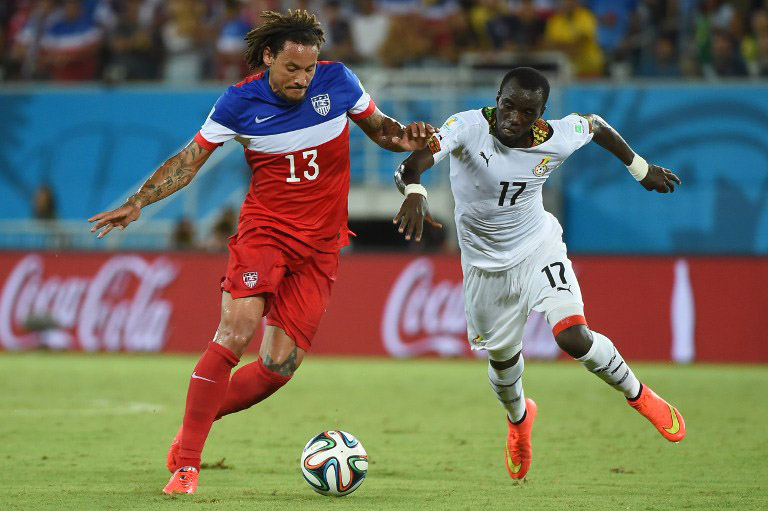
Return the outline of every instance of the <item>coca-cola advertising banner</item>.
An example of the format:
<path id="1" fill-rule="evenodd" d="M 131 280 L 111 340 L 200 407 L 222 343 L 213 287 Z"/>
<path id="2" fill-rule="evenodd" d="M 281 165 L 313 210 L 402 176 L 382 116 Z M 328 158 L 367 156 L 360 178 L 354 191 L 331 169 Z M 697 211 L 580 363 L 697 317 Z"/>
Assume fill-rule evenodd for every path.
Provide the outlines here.
<path id="1" fill-rule="evenodd" d="M 219 321 L 220 279 L 226 265 L 226 254 L 203 254 L 1 253 L 0 258 L 0 345 L 4 350 L 51 349 L 57 350 L 201 352 L 213 335 Z M 751 258 L 573 257 L 585 302 L 585 311 L 590 327 L 609 336 L 629 360 L 768 362 L 768 343 L 760 342 L 762 308 L 768 301 L 768 260 Z M 313 342 L 312 354 L 410 357 L 415 356 L 484 356 L 468 350 L 459 257 L 451 256 L 377 255 L 344 255 L 330 305 Z M 530 318 L 524 336 L 524 353 L 530 358 L 554 358 L 562 356 L 543 317 L 535 312 Z M 257 352 L 260 331 L 248 351 Z"/>

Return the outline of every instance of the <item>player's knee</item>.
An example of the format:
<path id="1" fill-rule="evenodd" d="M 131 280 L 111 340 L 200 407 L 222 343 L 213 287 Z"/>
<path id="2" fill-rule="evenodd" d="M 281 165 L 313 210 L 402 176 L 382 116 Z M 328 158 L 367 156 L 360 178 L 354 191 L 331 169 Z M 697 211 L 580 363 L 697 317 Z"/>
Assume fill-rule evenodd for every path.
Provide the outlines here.
<path id="1" fill-rule="evenodd" d="M 500 360 L 489 359 L 489 362 L 492 367 L 497 370 L 502 370 L 507 369 L 515 365 L 518 361 L 520 357 L 520 351 L 511 358 L 507 360 L 499 361 Z"/>
<path id="2" fill-rule="evenodd" d="M 574 358 L 578 358 L 584 356 L 589 350 L 592 344 L 592 338 L 591 333 L 585 325 L 574 325 L 558 333 L 555 339 L 560 348 Z"/>
<path id="3" fill-rule="evenodd" d="M 234 350 L 243 350 L 253 337 L 259 325 L 260 321 L 256 319 L 248 317 L 237 317 L 225 319 L 221 321 L 215 335 L 214 341 Z"/>

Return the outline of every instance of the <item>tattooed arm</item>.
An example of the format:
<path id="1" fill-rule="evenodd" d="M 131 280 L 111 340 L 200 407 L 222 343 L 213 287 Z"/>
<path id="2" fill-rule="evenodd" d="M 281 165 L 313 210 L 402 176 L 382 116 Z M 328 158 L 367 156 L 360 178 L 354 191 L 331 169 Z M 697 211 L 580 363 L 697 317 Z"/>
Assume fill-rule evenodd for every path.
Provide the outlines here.
<path id="1" fill-rule="evenodd" d="M 435 131 L 432 126 L 423 122 L 414 122 L 405 127 L 396 120 L 383 114 L 377 107 L 372 115 L 364 119 L 355 122 L 366 134 L 372 140 L 382 148 L 395 152 L 414 151 L 425 147 L 428 139 Z"/>
<path id="2" fill-rule="evenodd" d="M 123 205 L 110 212 L 103 212 L 88 219 L 89 222 L 98 222 L 91 228 L 91 232 L 95 232 L 104 227 L 102 231 L 98 233 L 98 238 L 102 238 L 115 227 L 122 230 L 132 222 L 139 218 L 141 208 L 164 198 L 179 190 L 188 184 L 213 152 L 203 148 L 193 140 L 180 152 L 166 161 L 141 187 L 137 192 L 127 199 Z"/>

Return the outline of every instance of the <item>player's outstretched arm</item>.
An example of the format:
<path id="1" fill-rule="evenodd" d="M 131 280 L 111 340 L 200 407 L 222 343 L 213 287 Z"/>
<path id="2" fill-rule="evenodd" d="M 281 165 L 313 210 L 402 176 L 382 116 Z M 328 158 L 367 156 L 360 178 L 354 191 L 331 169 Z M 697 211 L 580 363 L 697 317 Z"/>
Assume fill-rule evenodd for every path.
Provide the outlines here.
<path id="1" fill-rule="evenodd" d="M 212 152 L 203 148 L 193 140 L 180 152 L 166 161 L 141 187 L 137 192 L 127 199 L 123 205 L 116 209 L 109 212 L 102 212 L 88 219 L 91 223 L 96 222 L 90 232 L 95 232 L 102 228 L 97 237 L 101 238 L 116 227 L 121 230 L 140 217 L 140 211 L 142 207 L 160 200 L 179 190 L 188 184 L 208 158 Z"/>
<path id="2" fill-rule="evenodd" d="M 590 122 L 593 133 L 593 140 L 602 147 L 608 150 L 626 165 L 633 176 L 647 190 L 662 193 L 674 192 L 676 184 L 681 184 L 679 177 L 667 169 L 654 164 L 650 164 L 634 152 L 618 132 L 599 116 L 595 114 L 588 114 L 583 116 Z"/>
<path id="3" fill-rule="evenodd" d="M 398 231 L 405 234 L 405 239 L 409 241 L 413 235 L 415 241 L 420 241 L 423 231 L 423 225 L 424 219 L 433 226 L 439 228 L 443 227 L 429 213 L 426 190 L 420 183 L 420 175 L 434 165 L 434 159 L 429 148 L 424 148 L 412 153 L 397 169 L 394 176 L 397 187 L 405 196 L 404 200 L 399 212 L 393 220 L 394 224 L 400 223 Z"/>
<path id="4" fill-rule="evenodd" d="M 372 115 L 364 119 L 355 122 L 366 134 L 372 140 L 382 148 L 395 152 L 415 151 L 424 148 L 428 140 L 436 131 L 434 127 L 421 121 L 412 123 L 405 127 L 396 120 L 385 115 L 377 108 Z"/>

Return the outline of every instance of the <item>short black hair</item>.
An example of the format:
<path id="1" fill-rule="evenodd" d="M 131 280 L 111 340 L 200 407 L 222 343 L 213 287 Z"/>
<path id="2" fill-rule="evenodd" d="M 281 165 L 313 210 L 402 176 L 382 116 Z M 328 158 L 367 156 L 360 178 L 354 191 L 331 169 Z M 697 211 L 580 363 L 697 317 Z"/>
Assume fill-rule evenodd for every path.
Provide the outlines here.
<path id="1" fill-rule="evenodd" d="M 544 74 L 537 70 L 531 67 L 517 67 L 508 72 L 502 80 L 499 90 L 499 95 L 509 81 L 514 80 L 523 89 L 532 91 L 541 90 L 543 94 L 544 106 L 547 102 L 550 90 L 550 85 L 548 80 Z"/>
<path id="2" fill-rule="evenodd" d="M 256 69 L 264 65 L 263 56 L 265 48 L 269 48 L 272 55 L 277 55 L 283 48 L 286 41 L 290 41 L 303 45 L 312 45 L 320 49 L 324 41 L 324 33 L 316 16 L 304 10 L 288 10 L 287 14 L 270 11 L 266 11 L 262 13 L 263 24 L 251 30 L 245 35 L 246 45 L 245 58 L 251 69 Z"/>

